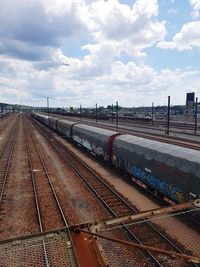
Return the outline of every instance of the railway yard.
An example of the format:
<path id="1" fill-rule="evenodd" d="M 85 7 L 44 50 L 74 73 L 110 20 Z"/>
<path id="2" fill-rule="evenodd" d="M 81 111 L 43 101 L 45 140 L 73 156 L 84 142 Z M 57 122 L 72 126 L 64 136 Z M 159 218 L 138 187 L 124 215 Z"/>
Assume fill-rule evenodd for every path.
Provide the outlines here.
<path id="1" fill-rule="evenodd" d="M 13 113 L 0 121 L 0 267 L 15 266 L 71 266 L 90 267 L 111 266 L 115 267 L 144 266 L 200 266 L 200 223 L 199 218 L 200 204 L 197 195 L 188 202 L 182 204 L 176 203 L 172 196 L 162 198 L 159 190 L 152 190 L 136 179 L 136 183 L 131 182 L 128 173 L 124 173 L 116 163 L 117 169 L 108 161 L 94 157 L 94 153 L 90 153 L 64 136 L 41 122 L 36 115 L 21 113 Z M 167 137 L 162 129 L 156 129 L 150 126 L 134 126 L 129 123 L 119 124 L 117 130 L 114 123 L 77 120 L 66 118 L 74 124 L 72 129 L 77 131 L 80 123 L 87 123 L 84 127 L 98 127 L 113 133 L 116 140 L 108 139 L 112 143 L 125 141 L 118 134 L 130 134 L 136 136 L 135 138 L 144 138 L 150 142 L 159 142 L 166 147 L 171 145 L 186 150 L 189 156 L 193 153 L 199 157 L 200 143 L 200 136 L 191 134 L 187 129 L 183 131 L 173 128 Z M 194 169 L 193 179 L 199 179 L 200 169 Z M 200 186 L 200 182 L 195 180 L 191 182 L 198 191 Z M 115 153 L 114 146 L 108 149 Z M 194 159 L 194 166 L 200 167 Z M 63 120 L 65 117 L 56 117 Z M 60 125 L 56 123 L 56 129 Z M 181 200 L 182 195 L 178 194 Z"/>

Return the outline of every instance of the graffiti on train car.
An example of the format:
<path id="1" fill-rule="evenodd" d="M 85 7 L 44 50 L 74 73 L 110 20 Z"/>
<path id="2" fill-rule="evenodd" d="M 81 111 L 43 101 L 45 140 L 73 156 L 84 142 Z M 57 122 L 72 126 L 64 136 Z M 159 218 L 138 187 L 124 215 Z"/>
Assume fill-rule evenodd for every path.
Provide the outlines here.
<path id="1" fill-rule="evenodd" d="M 81 138 L 78 136 L 74 135 L 73 138 L 73 140 L 84 147 L 88 150 L 99 156 L 101 156 L 105 153 L 103 153 L 103 149 L 97 145 L 92 143 L 93 142 L 90 142 L 87 140 L 83 138 Z"/>
<path id="2" fill-rule="evenodd" d="M 88 142 L 89 141 L 83 138 L 79 138 L 81 137 L 74 135 L 73 138 L 73 140 L 84 147 L 89 150 L 92 150 L 91 144 Z"/>
<path id="3" fill-rule="evenodd" d="M 150 174 L 145 172 L 145 171 L 138 167 L 134 165 L 133 165 L 131 169 L 132 171 L 132 175 L 139 179 L 150 186 L 156 189 L 165 195 L 175 200 L 175 201 L 180 203 L 184 201 L 184 199 L 185 199 L 182 191 L 174 185 L 169 184 L 164 181 L 157 178 L 156 178 Z"/>
<path id="4" fill-rule="evenodd" d="M 97 145 L 96 144 L 92 144 L 92 150 L 96 155 L 101 156 L 103 155 L 103 149 Z"/>

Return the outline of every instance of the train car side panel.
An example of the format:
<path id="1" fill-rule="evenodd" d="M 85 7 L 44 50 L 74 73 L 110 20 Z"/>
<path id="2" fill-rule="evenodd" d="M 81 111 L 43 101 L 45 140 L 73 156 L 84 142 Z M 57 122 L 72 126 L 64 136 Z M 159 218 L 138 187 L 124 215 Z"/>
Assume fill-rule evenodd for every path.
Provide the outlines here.
<path id="1" fill-rule="evenodd" d="M 72 137 L 74 141 L 96 155 L 103 158 L 105 160 L 109 160 L 110 156 L 110 152 L 109 143 L 110 137 L 117 134 L 117 132 L 112 131 L 99 128 L 87 125 L 82 124 L 78 124 L 73 126 L 73 128 L 72 133 L 73 131 Z"/>
<path id="2" fill-rule="evenodd" d="M 71 139 L 72 137 L 72 129 L 73 125 L 77 124 L 77 123 L 73 121 L 63 120 L 58 120 L 57 125 L 57 130 L 59 133 L 67 138 Z"/>
<path id="3" fill-rule="evenodd" d="M 179 157 L 185 150 L 171 145 L 132 136 L 126 135 L 115 138 L 113 146 L 113 164 L 119 168 L 130 174 L 135 182 L 141 183 L 169 198 L 176 202 L 180 203 L 186 200 L 191 196 L 194 195 L 198 196 L 200 192 L 200 175 L 198 170 L 200 170 L 200 160 L 196 159 L 196 162 L 192 162 L 188 160 L 192 156 L 195 151 L 186 150 L 185 157 Z M 177 153 L 177 149 L 181 149 Z"/>
<path id="4" fill-rule="evenodd" d="M 38 114 L 38 120 L 47 126 L 48 126 L 48 116 L 42 115 L 43 114 Z"/>
<path id="5" fill-rule="evenodd" d="M 57 130 L 57 125 L 58 119 L 53 117 L 49 117 L 48 124 L 51 129 L 56 130 Z"/>

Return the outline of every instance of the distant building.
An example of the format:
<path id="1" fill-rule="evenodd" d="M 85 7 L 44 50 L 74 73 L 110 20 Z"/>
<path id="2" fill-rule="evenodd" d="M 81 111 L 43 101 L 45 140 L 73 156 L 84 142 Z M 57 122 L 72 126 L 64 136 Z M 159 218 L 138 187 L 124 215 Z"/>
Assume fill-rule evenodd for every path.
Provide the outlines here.
<path id="1" fill-rule="evenodd" d="M 195 93 L 193 92 L 191 93 L 187 93 L 186 96 L 186 100 L 185 115 L 186 121 L 189 121 L 193 120 L 193 119 L 195 115 Z"/>

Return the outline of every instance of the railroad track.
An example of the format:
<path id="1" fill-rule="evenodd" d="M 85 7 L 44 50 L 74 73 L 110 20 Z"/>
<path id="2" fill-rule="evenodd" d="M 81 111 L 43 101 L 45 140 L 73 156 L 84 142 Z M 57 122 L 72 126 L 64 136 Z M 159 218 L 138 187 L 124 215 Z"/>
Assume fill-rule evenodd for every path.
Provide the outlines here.
<path id="1" fill-rule="evenodd" d="M 162 127 L 161 129 L 165 130 L 167 127 L 167 121 L 158 121 L 154 120 L 152 125 L 152 121 L 146 122 L 145 121 L 139 122 L 141 121 L 127 120 L 125 119 L 124 121 L 123 119 L 119 121 L 122 122 L 124 125 L 124 122 L 130 121 L 128 122 L 135 124 L 133 125 L 138 125 L 140 127 L 148 127 L 153 129 L 152 126 L 160 127 Z M 175 129 L 192 130 L 194 131 L 195 127 L 195 125 L 193 124 L 182 123 L 178 123 L 173 121 L 170 121 L 170 128 L 173 129 L 173 128 Z M 200 128 L 198 125 L 197 127 L 197 131 L 200 130 Z"/>
<path id="2" fill-rule="evenodd" d="M 98 199 L 110 215 L 114 217 L 135 213 L 138 211 L 133 207 L 125 200 L 107 183 L 100 177 L 95 174 L 88 166 L 75 155 L 61 143 L 54 138 L 51 131 L 37 122 L 36 123 L 38 129 L 49 142 L 58 153 L 64 161 L 66 163 L 71 167 L 84 182 L 88 186 L 90 190 Z M 149 221 L 144 221 L 139 225 L 134 225 L 130 226 L 122 225 L 119 226 L 121 230 L 126 233 L 128 239 L 132 240 L 141 244 L 146 244 L 154 246 L 156 244 L 164 249 L 176 252 L 183 253 L 179 247 L 167 237 L 156 227 Z M 145 253 L 145 257 L 147 257 L 147 262 L 153 266 L 175 266 L 174 264 L 178 264 L 176 266 L 190 266 L 187 264 L 182 262 L 182 260 L 173 260 L 161 255 L 155 255 L 148 251 Z"/>
<path id="3" fill-rule="evenodd" d="M 9 124 L 12 123 L 13 119 L 14 121 L 15 116 L 14 115 L 12 116 L 8 115 L 10 116 L 7 116 L 5 117 L 3 122 L 1 123 L 0 124 L 0 133 L 5 130 L 5 128 L 8 124 L 9 122 Z M 0 119 L 1 121 L 1 117 Z"/>
<path id="4" fill-rule="evenodd" d="M 117 131 L 120 131 L 121 134 L 129 134 L 140 137 L 152 140 L 166 143 L 175 145 L 192 149 L 196 150 L 200 150 L 200 142 L 198 141 L 192 140 L 188 140 L 183 138 L 170 136 L 164 136 L 163 134 L 153 133 L 144 133 L 144 131 L 138 130 L 131 130 L 127 129 L 124 127 L 122 126 L 127 126 L 131 127 L 131 125 L 119 125 Z M 75 120 L 70 118 L 69 120 L 71 120 L 75 121 L 79 123 L 84 123 L 93 126 L 106 129 L 112 130 L 116 131 L 116 126 L 112 125 L 106 125 L 106 123 L 103 123 L 99 122 L 98 124 L 94 122 L 88 121 Z M 160 129 L 163 130 L 164 132 L 164 129 Z M 157 129 L 152 129 L 155 130 Z"/>
<path id="5" fill-rule="evenodd" d="M 25 139 L 30 169 L 33 188 L 37 217 L 39 228 L 39 232 L 42 234 L 49 230 L 61 228 L 65 227 L 66 229 L 67 237 L 66 242 L 71 243 L 70 255 L 70 266 L 78 266 L 76 254 L 73 248 L 73 242 L 69 230 L 69 226 L 60 202 L 57 195 L 49 173 L 42 156 L 42 154 L 36 142 L 37 142 L 31 131 L 32 127 L 30 123 L 25 122 L 26 135 Z M 45 267 L 54 266 L 54 263 L 50 261 L 52 261 L 53 248 L 49 245 L 43 240 L 43 251 L 45 262 Z M 49 253 L 51 255 L 49 258 Z"/>
<path id="6" fill-rule="evenodd" d="M 196 150 L 200 150 L 200 142 L 193 140 L 188 140 L 176 137 L 177 138 L 175 138 L 171 136 L 166 137 L 160 134 L 152 133 L 145 133 L 141 131 L 137 130 L 128 130 L 123 128 L 123 126 L 120 126 L 119 129 L 121 134 L 129 134 L 140 137 L 152 140 L 166 143 L 175 145 L 192 149 Z M 105 126 L 105 124 L 100 126 L 98 124 L 92 123 L 88 123 L 86 124 L 98 127 L 102 127 L 106 129 L 112 130 L 116 130 L 116 127 L 110 126 Z"/>
<path id="7" fill-rule="evenodd" d="M 177 128 L 177 129 L 181 129 L 194 130 L 195 126 L 195 125 L 190 123 L 190 124 L 185 123 L 181 122 L 180 123 L 176 122 L 170 121 L 170 127 Z M 153 124 L 154 124 L 158 126 L 162 126 L 166 128 L 167 128 L 167 121 L 155 121 L 154 119 Z M 150 125 L 151 127 L 152 123 L 153 122 L 149 122 L 144 124 L 149 125 Z M 200 127 L 198 126 L 197 125 L 197 130 L 200 130 Z M 143 124 L 139 122 L 139 123 L 137 122 L 135 123 L 141 124 Z"/>
<path id="8" fill-rule="evenodd" d="M 156 127 L 152 128 L 152 126 L 160 127 L 164 130 L 167 128 L 167 121 L 165 120 L 153 120 L 153 126 L 152 124 L 152 120 L 144 120 L 134 119 L 134 117 L 128 117 L 130 116 L 124 117 L 120 117 L 119 115 L 118 121 L 123 124 L 129 126 L 127 125 L 133 124 L 134 126 L 143 127 L 144 127 L 155 129 L 155 128 Z M 116 117 L 112 116 L 107 117 L 107 119 L 104 119 L 98 116 L 96 118 L 95 113 L 93 117 L 87 117 L 82 114 L 81 118 L 80 116 L 67 115 L 65 114 L 55 113 L 50 113 L 56 116 L 61 116 L 64 118 L 70 118 L 87 120 L 88 119 L 93 120 L 93 121 L 97 119 L 99 121 L 104 121 L 102 120 L 116 122 Z M 178 122 L 170 120 L 170 128 L 182 129 L 187 130 L 194 130 L 195 126 L 193 121 L 193 123 L 183 122 Z M 198 124 L 197 127 L 197 131 L 200 130 L 200 126 Z"/>
<path id="9" fill-rule="evenodd" d="M 145 124 L 134 122 L 130 123 L 132 122 L 127 123 L 126 121 L 119 121 L 119 127 L 127 126 L 131 127 L 131 126 L 140 128 L 144 128 L 149 130 L 158 131 L 163 131 L 163 133 L 166 133 L 167 129 L 167 122 L 162 125 L 154 123 L 153 126 L 150 122 L 150 124 Z M 171 133 L 182 134 L 191 136 L 195 136 L 197 135 L 193 132 L 189 132 L 190 129 L 190 131 L 193 130 L 194 132 L 195 127 L 191 128 L 177 127 L 176 129 L 176 124 L 170 124 L 169 132 Z M 200 129 L 200 127 L 197 127 L 196 131 L 198 132 Z M 114 122 L 111 123 L 114 125 Z M 183 130 L 185 131 L 181 131 L 181 129 Z M 168 137 L 170 137 L 169 135 Z"/>
<path id="10" fill-rule="evenodd" d="M 17 131 L 17 121 L 14 125 L 14 126 L 12 125 L 11 129 L 10 129 L 8 134 L 2 147 L 0 153 L 0 206 L 4 199 L 4 194 L 8 176 L 9 174 L 9 170 L 12 156 L 16 139 Z"/>

